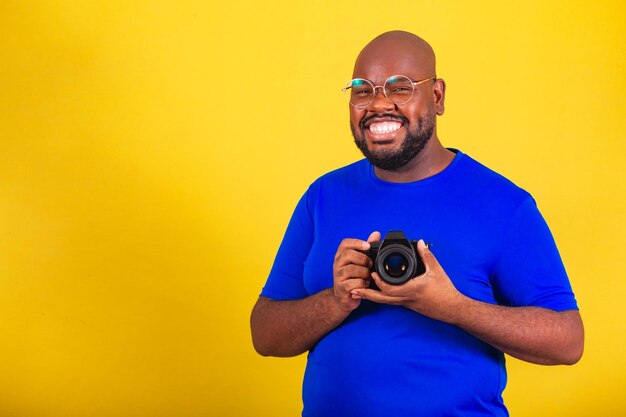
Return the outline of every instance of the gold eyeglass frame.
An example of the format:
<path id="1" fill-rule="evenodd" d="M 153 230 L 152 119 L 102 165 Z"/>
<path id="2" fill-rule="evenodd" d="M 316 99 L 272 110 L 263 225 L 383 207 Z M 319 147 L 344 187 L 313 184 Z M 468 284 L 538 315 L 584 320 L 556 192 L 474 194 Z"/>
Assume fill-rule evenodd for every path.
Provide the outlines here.
<path id="1" fill-rule="evenodd" d="M 405 104 L 411 100 L 414 94 L 415 90 L 415 86 L 419 85 L 426 82 L 430 80 L 436 80 L 436 76 L 432 76 L 421 80 L 416 81 L 412 81 L 410 77 L 400 74 L 396 74 L 398 75 L 393 75 L 387 78 L 382 86 L 375 85 L 370 81 L 366 79 L 362 78 L 357 78 L 350 80 L 344 88 L 342 88 L 343 93 L 347 95 L 349 91 L 352 87 L 353 82 L 359 80 L 366 82 L 373 88 L 373 92 L 371 100 L 365 105 L 356 105 L 351 102 L 350 97 L 348 97 L 349 104 L 359 109 L 363 109 L 369 106 L 374 100 L 377 94 L 376 89 L 380 87 L 383 93 L 388 100 L 397 105 L 401 105 Z M 390 99 L 386 92 L 384 87 L 390 79 L 395 77 L 403 77 L 407 79 L 411 82 L 413 86 L 413 90 L 410 97 L 404 102 L 398 103 Z"/>

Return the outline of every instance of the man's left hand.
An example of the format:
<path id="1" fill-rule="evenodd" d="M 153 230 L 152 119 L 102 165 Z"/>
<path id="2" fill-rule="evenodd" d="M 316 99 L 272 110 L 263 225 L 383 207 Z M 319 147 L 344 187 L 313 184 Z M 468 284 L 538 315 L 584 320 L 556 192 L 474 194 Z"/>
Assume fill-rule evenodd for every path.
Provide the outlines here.
<path id="1" fill-rule="evenodd" d="M 376 272 L 371 273 L 380 291 L 369 289 L 360 289 L 351 291 L 353 295 L 379 303 L 403 306 L 431 318 L 447 322 L 453 322 L 452 315 L 458 310 L 454 307 L 465 298 L 455 287 L 435 257 L 422 240 L 417 243 L 417 249 L 426 269 L 425 273 L 412 279 L 401 285 L 390 285 L 383 281 Z"/>
<path id="2" fill-rule="evenodd" d="M 374 272 L 372 276 L 381 291 L 370 289 L 356 289 L 351 292 L 352 296 L 381 303 L 403 306 L 434 319 L 458 326 L 478 338 L 504 352 L 519 359 L 534 363 L 550 365 L 576 363 L 582 355 L 584 343 L 584 331 L 579 312 L 575 310 L 556 311 L 534 306 L 511 307 L 491 304 L 471 299 L 458 291 L 434 256 L 422 241 L 418 241 L 418 252 L 426 268 L 426 272 L 399 286 L 387 284 Z"/>

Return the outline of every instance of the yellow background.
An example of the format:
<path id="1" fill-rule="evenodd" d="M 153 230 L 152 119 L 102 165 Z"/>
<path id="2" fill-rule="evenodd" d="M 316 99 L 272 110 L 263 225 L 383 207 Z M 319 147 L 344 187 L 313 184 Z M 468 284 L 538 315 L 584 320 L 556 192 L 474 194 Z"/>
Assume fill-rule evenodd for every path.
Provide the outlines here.
<path id="1" fill-rule="evenodd" d="M 513 416 L 626 416 L 623 392 L 626 381 L 624 306 L 626 291 L 624 260 L 626 246 L 624 164 L 626 132 L 625 6 L 621 1 L 527 1 L 514 6 L 497 1 L 317 1 L 246 2 L 242 1 L 1 1 L 0 8 L 0 416 L 287 416 L 300 414 L 300 384 L 305 358 L 265 359 L 254 353 L 249 336 L 248 314 L 264 282 L 293 207 L 310 182 L 323 173 L 361 158 L 350 137 L 346 104 L 339 90 L 351 76 L 353 61 L 362 46 L 384 30 L 403 29 L 418 33 L 432 44 L 438 56 L 438 75 L 447 81 L 446 114 L 438 120 L 443 144 L 463 150 L 533 193 L 557 240 L 578 298 L 586 326 L 586 354 L 575 367 L 541 367 L 509 359 L 510 383 L 504 395 Z"/>

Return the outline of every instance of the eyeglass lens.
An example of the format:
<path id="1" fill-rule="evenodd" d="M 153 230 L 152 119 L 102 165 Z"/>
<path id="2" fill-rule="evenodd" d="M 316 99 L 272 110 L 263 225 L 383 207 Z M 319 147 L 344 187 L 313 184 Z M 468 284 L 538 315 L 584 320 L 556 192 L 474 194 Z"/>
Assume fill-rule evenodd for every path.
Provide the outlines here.
<path id="1" fill-rule="evenodd" d="M 392 76 L 386 80 L 383 87 L 385 96 L 395 104 L 403 104 L 409 101 L 413 95 L 414 87 L 413 83 L 407 76 Z M 371 82 L 365 79 L 353 79 L 349 85 L 348 95 L 351 104 L 357 107 L 367 107 L 373 100 L 375 96 L 375 87 Z"/>

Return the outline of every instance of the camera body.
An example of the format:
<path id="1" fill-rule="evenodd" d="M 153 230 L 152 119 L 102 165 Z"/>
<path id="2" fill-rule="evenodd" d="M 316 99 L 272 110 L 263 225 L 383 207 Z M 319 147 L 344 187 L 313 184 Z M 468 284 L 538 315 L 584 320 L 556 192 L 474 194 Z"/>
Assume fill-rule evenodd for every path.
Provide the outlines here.
<path id="1" fill-rule="evenodd" d="M 409 280 L 425 272 L 425 267 L 416 249 L 417 241 L 408 239 L 402 231 L 389 231 L 382 242 L 370 242 L 370 249 L 362 252 L 371 258 L 374 264 L 373 270 L 377 272 L 381 279 L 387 283 L 393 285 L 401 285 L 405 283 Z M 371 281 L 371 287 L 376 289 L 375 281 Z"/>

